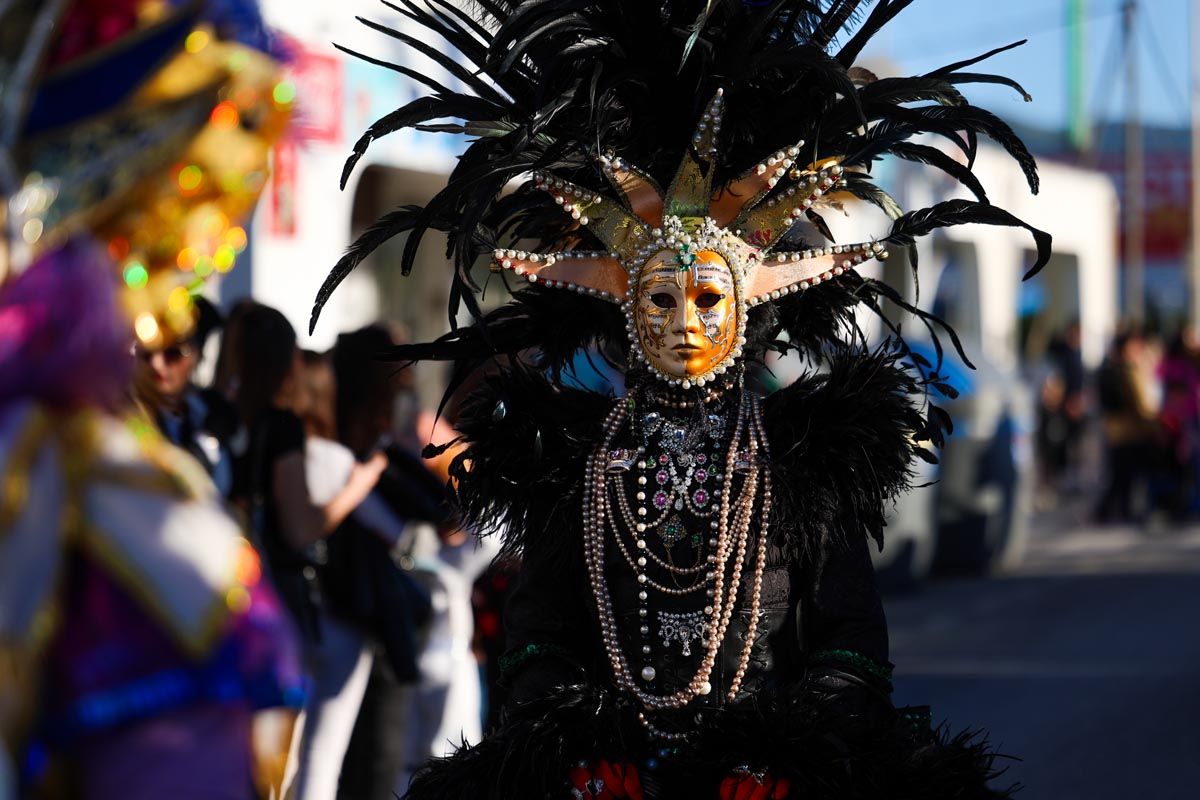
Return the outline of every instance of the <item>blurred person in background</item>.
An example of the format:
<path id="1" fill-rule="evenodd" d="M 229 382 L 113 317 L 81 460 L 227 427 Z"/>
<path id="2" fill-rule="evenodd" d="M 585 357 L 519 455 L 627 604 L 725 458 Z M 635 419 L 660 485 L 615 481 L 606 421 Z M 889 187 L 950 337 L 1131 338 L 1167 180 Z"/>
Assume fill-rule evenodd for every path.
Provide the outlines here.
<path id="1" fill-rule="evenodd" d="M 1155 391 L 1147 364 L 1147 349 L 1144 337 L 1138 332 L 1124 331 L 1117 334 L 1097 376 L 1097 387 L 1106 457 L 1106 473 L 1104 486 L 1096 511 L 1096 518 L 1102 522 L 1139 522 L 1145 519 L 1150 503 L 1150 483 L 1159 437 Z"/>
<path id="2" fill-rule="evenodd" d="M 439 535 L 432 525 L 418 527 L 410 556 L 416 566 L 429 574 L 434 613 L 428 634 L 418 660 L 420 678 L 414 689 L 405 728 L 405 768 L 395 789 L 402 795 L 415 772 L 431 758 L 447 757 L 464 744 L 478 743 L 483 735 L 484 699 L 479 656 L 474 646 L 476 630 L 473 591 L 476 582 L 500 552 L 496 539 L 477 539 L 458 529 Z M 435 448 L 456 438 L 456 432 L 443 420 L 421 408 L 412 419 L 397 419 L 397 439 L 403 440 L 430 443 Z M 449 480 L 448 467 L 456 451 L 452 446 L 424 463 L 443 481 Z M 416 452 L 416 446 L 409 445 L 408 452 Z M 407 393 L 415 400 L 411 387 Z"/>
<path id="3" fill-rule="evenodd" d="M 1065 402 L 1066 392 L 1062 376 L 1055 369 L 1047 369 L 1042 376 L 1038 408 L 1037 433 L 1038 463 L 1041 474 L 1036 499 L 1039 507 L 1045 509 L 1054 508 L 1062 488 L 1061 484 L 1067 466 L 1068 438 Z"/>
<path id="4" fill-rule="evenodd" d="M 1162 455 L 1166 482 L 1165 491 L 1165 506 L 1175 521 L 1181 521 L 1188 516 L 1195 504 L 1197 465 L 1200 460 L 1200 356 L 1195 329 L 1184 326 L 1171 340 L 1164 357 L 1158 367 L 1158 375 L 1162 385 L 1162 400 L 1160 419 L 1165 440 L 1165 451 Z"/>
<path id="5" fill-rule="evenodd" d="M 1043 385 L 1042 405 L 1043 416 L 1039 426 L 1039 439 L 1042 446 L 1042 462 L 1045 480 L 1055 492 L 1079 490 L 1079 452 L 1087 411 L 1086 392 L 1087 384 L 1079 321 L 1072 321 L 1050 344 L 1045 356 L 1050 370 Z"/>
<path id="6" fill-rule="evenodd" d="M 305 460 L 305 425 L 292 410 L 302 361 L 294 329 L 280 311 L 263 305 L 255 305 L 242 316 L 238 340 L 235 405 L 247 433 L 247 449 L 238 466 L 234 495 L 250 515 L 253 530 L 267 562 L 272 581 L 292 612 L 307 643 L 313 647 L 320 637 L 320 590 L 309 548 L 332 533 L 365 498 L 375 485 L 387 462 L 381 453 L 368 454 L 363 463 L 354 463 L 344 486 L 324 502 L 317 502 L 309 490 Z"/>
<path id="7" fill-rule="evenodd" d="M 318 559 L 326 601 L 321 610 L 320 639 L 309 654 L 314 684 L 294 738 L 285 790 L 298 800 L 332 800 L 337 796 L 339 776 L 371 672 L 374 650 L 369 636 L 372 627 L 353 601 L 347 601 L 341 579 L 359 584 L 371 581 L 376 568 L 359 562 L 339 563 L 360 554 L 358 536 L 372 536 L 384 543 L 378 556 L 386 569 L 389 565 L 385 551 L 404 534 L 405 522 L 393 514 L 377 492 L 372 492 L 332 534 Z M 306 433 L 305 454 L 306 476 L 313 501 L 320 505 L 335 496 L 348 482 L 357 462 L 352 451 L 336 440 L 335 379 L 329 356 L 304 350 L 295 408 L 304 423 Z M 391 609 L 399 616 L 401 609 Z"/>
<path id="8" fill-rule="evenodd" d="M 20 0 L 0 5 L 0 129 L 0 208 L 8 214 L 0 254 L 0 466 L 6 488 L 0 509 L 0 732 L 18 770 L 16 793 L 23 797 L 248 799 L 269 793 L 276 751 L 256 749 L 263 709 L 295 704 L 303 694 L 292 627 L 262 574 L 259 562 L 201 465 L 129 406 L 132 387 L 131 343 L 157 353 L 192 336 L 194 274 L 186 277 L 176 268 L 185 258 L 235 254 L 267 168 L 266 153 L 287 122 L 287 108 L 270 100 L 270 88 L 281 78 L 251 4 L 240 4 L 239 25 L 223 19 L 225 4 Z M 180 162 L 199 177 L 204 189 L 185 194 L 178 180 Z M 239 125 L 220 124 L 237 114 Z"/>
<path id="9" fill-rule="evenodd" d="M 188 337 L 166 340 L 154 348 L 135 343 L 134 353 L 137 360 L 134 386 L 137 400 L 167 439 L 188 452 L 203 466 L 223 497 L 229 497 L 232 491 L 233 469 L 231 447 L 238 425 L 236 411 L 220 392 L 194 385 L 194 374 L 202 359 L 206 342 L 210 334 L 220 327 L 222 321 L 216 308 L 202 296 L 194 300 L 196 315 L 195 331 Z"/>
<path id="10" fill-rule="evenodd" d="M 221 338 L 210 387 L 232 402 L 237 393 L 239 370 L 237 360 L 241 345 L 242 322 L 247 312 L 260 305 L 257 301 L 247 298 L 237 302 L 229 311 L 222 327 Z M 239 455 L 245 445 L 236 449 Z"/>
<path id="11" fill-rule="evenodd" d="M 404 534 L 390 546 L 373 537 L 349 536 L 331 542 L 330 564 L 342 567 L 342 573 L 330 575 L 331 583 L 340 588 L 345 603 L 381 645 L 385 658 L 376 658 L 366 696 L 343 767 L 338 797 L 387 799 L 395 796 L 411 744 L 410 714 L 417 699 L 413 685 L 421 680 L 420 658 L 430 634 L 430 597 L 437 592 L 438 579 L 423 560 L 418 564 L 417 550 L 447 531 L 450 517 L 446 487 L 415 452 L 397 443 L 396 411 L 412 405 L 398 398 L 412 395 L 411 374 L 380 360 L 396 342 L 391 332 L 378 324 L 339 336 L 332 355 L 337 391 L 337 429 L 341 442 L 360 458 L 378 448 L 387 454 L 388 464 L 376 490 L 394 515 L 405 522 Z M 335 545 L 348 551 L 340 555 L 332 551 Z"/>

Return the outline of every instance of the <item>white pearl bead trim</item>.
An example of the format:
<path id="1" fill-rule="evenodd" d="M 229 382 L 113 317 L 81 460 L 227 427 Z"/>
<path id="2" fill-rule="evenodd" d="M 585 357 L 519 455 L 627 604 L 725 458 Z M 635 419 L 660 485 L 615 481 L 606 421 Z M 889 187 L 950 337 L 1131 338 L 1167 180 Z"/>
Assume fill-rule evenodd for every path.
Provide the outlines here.
<path id="1" fill-rule="evenodd" d="M 562 279 L 547 279 L 538 274 L 539 270 L 553 266 L 560 262 L 588 258 L 616 258 L 616 254 L 599 251 L 566 251 L 548 254 L 540 254 L 517 250 L 496 249 L 493 253 L 493 263 L 501 269 L 508 270 L 532 283 L 541 283 L 549 288 L 564 289 L 596 297 L 614 303 L 621 303 L 621 298 L 607 291 L 586 286 Z"/>
<path id="2" fill-rule="evenodd" d="M 773 264 L 794 263 L 837 254 L 845 254 L 851 256 L 825 272 L 748 300 L 748 306 L 753 307 L 779 299 L 787 295 L 800 292 L 838 276 L 871 259 L 886 260 L 889 254 L 879 242 L 869 244 L 836 246 L 776 255 L 771 257 L 765 268 L 770 268 Z"/>

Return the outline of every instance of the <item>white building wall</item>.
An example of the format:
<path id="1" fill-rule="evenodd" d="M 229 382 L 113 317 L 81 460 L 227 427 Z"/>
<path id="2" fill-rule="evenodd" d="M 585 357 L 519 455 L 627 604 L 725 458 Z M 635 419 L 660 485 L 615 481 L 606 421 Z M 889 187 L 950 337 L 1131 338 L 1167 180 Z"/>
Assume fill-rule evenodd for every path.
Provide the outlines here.
<path id="1" fill-rule="evenodd" d="M 357 184 L 367 166 L 378 164 L 416 172 L 448 174 L 462 142 L 453 136 L 406 131 L 374 141 L 351 175 L 344 191 L 338 188 L 343 165 L 359 136 L 377 119 L 426 92 L 408 77 L 348 56 L 333 47 L 333 42 L 386 61 L 401 63 L 452 86 L 454 81 L 436 64 L 402 50 L 399 42 L 357 22 L 356 14 L 410 32 L 412 23 L 379 2 L 363 0 L 262 0 L 263 13 L 269 25 L 302 44 L 305 52 L 338 60 L 337 83 L 332 97 L 324 96 L 325 83 L 307 86 L 297 79 L 297 113 L 302 121 L 308 111 L 327 116 L 327 105 L 340 95 L 340 119 L 336 138 L 298 140 L 292 191 L 295 201 L 295 233 L 279 233 L 271 223 L 270 187 L 255 215 L 250 263 L 239 267 L 251 269 L 250 290 L 256 299 L 279 308 L 295 326 L 302 346 L 323 349 L 332 345 L 337 333 L 375 321 L 379 308 L 374 279 L 366 272 L 354 273 L 333 293 L 312 336 L 307 333 L 314 299 L 325 277 L 351 242 L 351 213 Z"/>
<path id="2" fill-rule="evenodd" d="M 1078 313 L 1083 336 L 1082 347 L 1085 366 L 1098 367 L 1118 322 L 1117 287 L 1118 206 L 1115 190 L 1108 178 L 1100 173 L 1045 160 L 1039 164 L 1041 187 L 1038 195 L 1032 195 L 1019 168 L 1001 148 L 982 143 L 973 168 L 994 204 L 1053 236 L 1053 252 L 1078 260 L 1078 307 L 1062 313 Z M 1033 241 L 1025 229 L 978 225 L 966 225 L 944 229 L 920 241 L 922 308 L 928 308 L 937 286 L 939 263 L 934 244 L 940 239 L 973 247 L 978 269 L 979 345 L 986 357 L 999 368 L 1014 369 L 1018 364 L 1018 304 L 1023 272 L 1032 262 Z M 907 166 L 900 173 L 902 206 L 911 211 L 951 197 L 973 198 L 972 194 L 949 179 L 937 175 L 930 168 Z M 1057 264 L 1052 262 L 1033 280 L 1041 282 L 1055 281 Z"/>

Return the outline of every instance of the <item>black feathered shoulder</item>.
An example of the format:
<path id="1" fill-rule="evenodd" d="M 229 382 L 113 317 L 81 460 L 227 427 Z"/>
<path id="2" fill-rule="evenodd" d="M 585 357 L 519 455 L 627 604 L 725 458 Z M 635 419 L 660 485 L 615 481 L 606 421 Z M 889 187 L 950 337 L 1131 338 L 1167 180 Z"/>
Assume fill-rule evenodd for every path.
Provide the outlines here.
<path id="1" fill-rule="evenodd" d="M 467 445 L 451 466 L 460 510 L 468 526 L 480 534 L 501 531 L 506 550 L 516 553 L 524 549 L 527 540 L 547 532 L 563 535 L 562 524 L 569 521 L 576 528 L 585 460 L 598 439 L 613 398 L 600 393 L 561 386 L 530 367 L 516 363 L 491 376 L 465 402 L 456 426 Z"/>
<path id="2" fill-rule="evenodd" d="M 930 436 L 923 382 L 903 364 L 904 350 L 888 345 L 874 349 L 842 348 L 827 355 L 825 369 L 772 394 L 765 400 L 764 421 L 772 459 L 775 484 L 777 530 L 803 550 L 826 545 L 831 537 L 867 534 L 882 546 L 886 507 L 911 485 L 914 458 L 933 459 L 920 443 L 925 440 L 940 441 L 940 432 Z"/>

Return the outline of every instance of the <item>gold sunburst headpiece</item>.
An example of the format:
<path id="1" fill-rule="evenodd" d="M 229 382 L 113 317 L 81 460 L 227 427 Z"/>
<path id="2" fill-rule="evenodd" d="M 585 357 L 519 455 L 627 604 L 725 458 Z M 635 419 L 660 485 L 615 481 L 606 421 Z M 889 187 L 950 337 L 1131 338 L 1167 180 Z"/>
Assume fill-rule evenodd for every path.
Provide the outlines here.
<path id="1" fill-rule="evenodd" d="M 561 208 L 605 245 L 606 251 L 565 250 L 543 253 L 504 249 L 494 251 L 494 269 L 510 270 L 528 281 L 596 296 L 621 305 L 624 312 L 634 357 L 648 365 L 660 379 L 685 387 L 703 385 L 726 372 L 743 353 L 747 309 L 817 285 L 867 261 L 888 257 L 881 244 L 870 242 L 791 252 L 774 250 L 786 234 L 834 191 L 845 186 L 843 169 L 835 158 L 798 168 L 802 142 L 770 156 L 714 192 L 713 176 L 724 101 L 720 90 L 704 111 L 669 189 L 664 193 L 649 175 L 611 154 L 600 157 L 598 166 L 616 191 L 616 197 L 607 197 L 542 171 L 531 176 L 536 187 L 552 195 Z M 650 292 L 643 281 L 649 269 L 661 274 L 673 268 L 682 289 L 683 276 L 704 266 L 704 252 L 719 255 L 729 267 L 736 306 L 734 340 L 715 359 L 688 370 L 668 371 L 646 353 L 649 327 L 642 322 L 638 296 Z M 713 343 L 721 333 L 708 336 Z"/>

